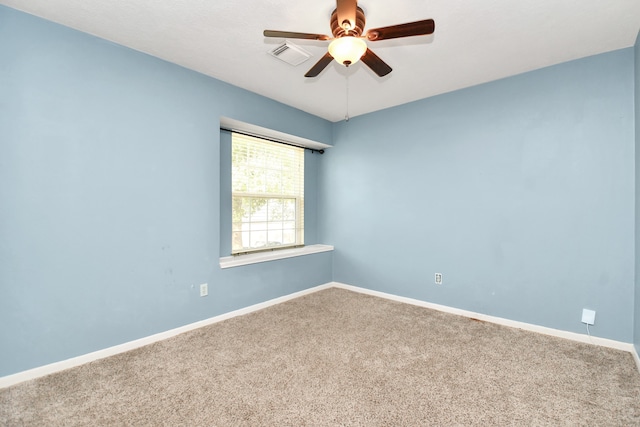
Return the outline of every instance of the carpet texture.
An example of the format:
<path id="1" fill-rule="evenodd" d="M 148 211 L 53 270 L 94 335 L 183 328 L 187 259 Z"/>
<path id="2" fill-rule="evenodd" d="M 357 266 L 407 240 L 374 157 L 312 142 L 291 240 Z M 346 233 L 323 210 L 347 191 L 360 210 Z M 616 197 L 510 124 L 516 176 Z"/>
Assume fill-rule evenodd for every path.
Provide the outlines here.
<path id="1" fill-rule="evenodd" d="M 331 288 L 253 313 L 221 322 L 145 347 L 0 390 L 0 426 L 138 425 L 197 426 L 370 426 L 485 425 L 621 426 L 640 425 L 640 375 L 629 353 L 528 332 L 339 289 Z"/>

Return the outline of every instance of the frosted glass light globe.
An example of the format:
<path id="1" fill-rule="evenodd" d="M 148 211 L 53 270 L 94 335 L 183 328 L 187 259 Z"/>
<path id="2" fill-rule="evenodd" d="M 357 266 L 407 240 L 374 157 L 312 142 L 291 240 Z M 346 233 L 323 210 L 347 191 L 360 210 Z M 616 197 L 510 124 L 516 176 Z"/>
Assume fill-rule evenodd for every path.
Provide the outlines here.
<path id="1" fill-rule="evenodd" d="M 332 41 L 329 46 L 328 50 L 332 57 L 338 62 L 346 66 L 352 65 L 359 61 L 366 51 L 367 49 L 367 45 L 363 39 L 351 36 L 343 36 Z"/>

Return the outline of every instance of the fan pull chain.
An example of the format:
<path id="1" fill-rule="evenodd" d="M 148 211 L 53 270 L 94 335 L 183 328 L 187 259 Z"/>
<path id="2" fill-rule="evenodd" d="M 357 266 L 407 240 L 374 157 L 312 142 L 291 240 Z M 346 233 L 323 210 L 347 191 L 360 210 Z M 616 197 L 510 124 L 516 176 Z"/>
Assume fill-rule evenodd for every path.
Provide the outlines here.
<path id="1" fill-rule="evenodd" d="M 346 105 L 345 122 L 348 122 L 349 120 L 349 73 L 347 73 L 346 76 Z"/>

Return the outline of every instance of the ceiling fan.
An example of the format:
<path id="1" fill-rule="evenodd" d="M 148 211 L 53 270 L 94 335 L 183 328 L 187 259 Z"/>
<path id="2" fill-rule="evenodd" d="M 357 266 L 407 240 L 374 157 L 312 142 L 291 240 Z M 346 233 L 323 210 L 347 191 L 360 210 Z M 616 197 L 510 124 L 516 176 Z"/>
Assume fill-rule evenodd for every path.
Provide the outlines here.
<path id="1" fill-rule="evenodd" d="M 373 70 L 378 76 L 383 77 L 391 72 L 392 68 L 367 47 L 366 41 L 377 41 L 397 38 L 432 34 L 435 29 L 435 23 L 433 19 L 424 20 L 368 30 L 364 35 L 365 19 L 364 11 L 357 4 L 357 0 L 337 0 L 337 8 L 331 13 L 330 22 L 333 38 L 326 35 L 318 34 L 283 31 L 265 30 L 263 34 L 267 37 L 318 40 L 331 40 L 326 54 L 306 73 L 304 77 L 317 77 L 334 59 L 339 63 L 348 67 L 360 60 Z"/>

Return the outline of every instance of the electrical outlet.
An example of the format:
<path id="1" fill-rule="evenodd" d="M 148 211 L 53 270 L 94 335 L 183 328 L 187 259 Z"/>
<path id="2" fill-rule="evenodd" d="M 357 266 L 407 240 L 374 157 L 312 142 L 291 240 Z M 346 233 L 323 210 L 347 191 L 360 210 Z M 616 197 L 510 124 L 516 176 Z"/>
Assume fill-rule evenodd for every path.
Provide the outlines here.
<path id="1" fill-rule="evenodd" d="M 587 309 L 583 309 L 581 322 L 586 324 L 589 325 L 594 325 L 596 312 L 592 310 Z"/>
<path id="2" fill-rule="evenodd" d="M 435 284 L 441 285 L 442 284 L 442 280 L 443 278 L 441 273 L 435 273 Z"/>
<path id="3" fill-rule="evenodd" d="M 203 297 L 208 295 L 208 284 L 206 283 L 200 285 L 200 296 Z"/>

